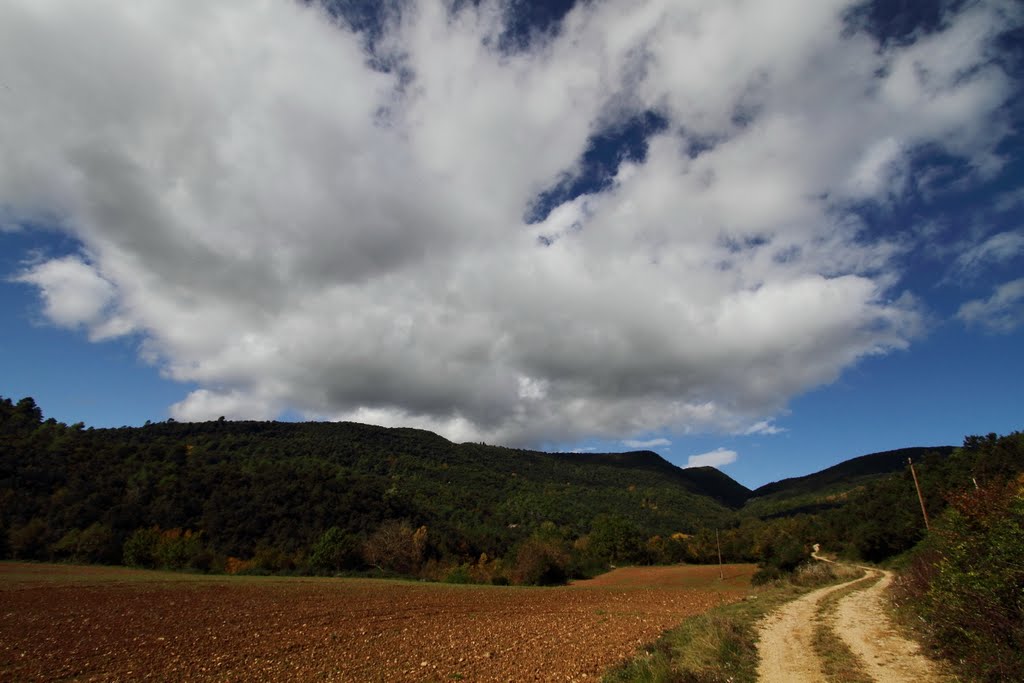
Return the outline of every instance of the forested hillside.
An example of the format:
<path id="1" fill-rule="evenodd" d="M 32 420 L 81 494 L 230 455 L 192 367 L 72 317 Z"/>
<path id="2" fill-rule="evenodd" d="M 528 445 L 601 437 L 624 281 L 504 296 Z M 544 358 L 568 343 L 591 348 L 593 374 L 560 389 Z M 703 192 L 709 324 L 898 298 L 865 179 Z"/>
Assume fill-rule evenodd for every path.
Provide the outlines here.
<path id="1" fill-rule="evenodd" d="M 681 538 L 727 525 L 733 515 L 717 498 L 733 502 L 745 489 L 716 471 L 680 470 L 651 452 L 601 455 L 550 454 L 475 444 L 454 444 L 430 432 L 344 423 L 217 422 L 149 424 L 142 428 L 89 429 L 45 419 L 33 400 L 0 400 L 0 517 L 7 554 L 30 559 L 61 559 L 230 569 L 229 562 L 272 571 L 306 568 L 353 569 L 370 565 L 413 574 L 430 564 L 448 568 L 479 563 L 480 557 L 514 559 L 524 547 L 565 568 L 571 561 L 594 567 L 613 561 L 696 558 Z"/>
<path id="2" fill-rule="evenodd" d="M 749 493 L 746 499 L 744 512 L 763 518 L 790 516 L 802 512 L 811 513 L 841 507 L 853 492 L 864 487 L 869 483 L 892 474 L 907 471 L 908 459 L 919 462 L 927 458 L 944 457 L 956 450 L 950 446 L 912 447 L 864 455 L 844 461 L 819 472 L 799 477 L 785 479 L 762 486 Z"/>
<path id="3" fill-rule="evenodd" d="M 650 451 L 612 454 L 552 454 L 477 444 L 454 444 L 431 432 L 347 423 L 214 422 L 148 424 L 142 428 L 92 429 L 46 420 L 32 399 L 0 399 L 0 557 L 116 563 L 218 571 L 298 572 L 379 571 L 437 579 L 542 583 L 598 572 L 615 563 L 716 562 L 719 542 L 726 561 L 759 561 L 782 572 L 805 559 L 812 542 L 853 558 L 879 562 L 908 550 L 924 537 L 924 520 L 904 457 L 913 455 L 929 515 L 939 516 L 958 491 L 1009 480 L 1024 470 L 1022 435 L 967 437 L 962 448 L 911 449 L 856 458 L 816 474 L 763 487 L 743 506 L 751 492 L 711 467 L 681 470 Z"/>
<path id="4" fill-rule="evenodd" d="M 865 478 L 854 473 L 845 478 L 836 478 L 828 471 L 794 481 L 795 485 L 760 498 L 752 498 L 741 513 L 747 518 L 761 519 L 773 532 L 767 536 L 778 539 L 794 539 L 787 552 L 790 556 L 805 554 L 806 549 L 792 546 L 815 541 L 832 551 L 853 559 L 880 562 L 909 551 L 925 537 L 926 527 L 912 476 L 907 465 L 904 450 L 879 455 L 892 460 L 903 459 L 903 466 L 899 471 Z M 938 519 L 963 492 L 1007 485 L 1024 471 L 1024 434 L 1016 432 L 1002 437 L 994 435 L 966 437 L 961 448 L 914 449 L 914 462 L 927 514 L 931 520 Z M 856 472 L 865 463 L 855 460 L 836 466 Z M 819 489 L 810 486 L 817 479 Z"/>

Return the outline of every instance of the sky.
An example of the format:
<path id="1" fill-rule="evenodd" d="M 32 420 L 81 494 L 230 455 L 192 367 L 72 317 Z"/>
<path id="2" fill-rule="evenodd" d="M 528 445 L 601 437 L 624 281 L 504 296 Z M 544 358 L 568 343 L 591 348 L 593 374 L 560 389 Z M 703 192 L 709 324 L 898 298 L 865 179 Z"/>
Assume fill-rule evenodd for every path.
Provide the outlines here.
<path id="1" fill-rule="evenodd" d="M 1024 5 L 1013 0 L 864 2 L 817 0 L 473 2 L 225 0 L 216 3 L 7 0 L 0 7 L 0 396 L 33 396 L 47 416 L 97 427 L 212 419 L 344 420 L 430 429 L 450 439 L 562 451 L 654 450 L 678 466 L 713 465 L 749 487 L 805 474 L 857 455 L 907 446 L 958 445 L 966 435 L 1021 430 L 1024 329 Z"/>

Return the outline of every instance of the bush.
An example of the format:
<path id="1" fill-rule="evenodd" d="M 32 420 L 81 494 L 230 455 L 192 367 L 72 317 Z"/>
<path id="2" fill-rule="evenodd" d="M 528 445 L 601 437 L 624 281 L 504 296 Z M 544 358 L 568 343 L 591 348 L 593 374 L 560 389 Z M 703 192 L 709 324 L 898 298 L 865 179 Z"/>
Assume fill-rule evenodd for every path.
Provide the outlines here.
<path id="1" fill-rule="evenodd" d="M 759 586 L 783 579 L 786 575 L 778 569 L 774 567 L 761 567 L 751 576 L 751 584 L 755 586 Z"/>
<path id="2" fill-rule="evenodd" d="M 819 586 L 828 584 L 832 582 L 836 579 L 836 573 L 834 572 L 831 564 L 824 562 L 813 560 L 800 565 L 793 573 L 791 577 L 791 581 L 794 585 L 808 587 Z"/>
<path id="3" fill-rule="evenodd" d="M 349 569 L 357 569 L 361 561 L 359 555 L 359 541 L 354 535 L 335 526 L 327 530 L 311 548 L 309 564 L 314 571 L 331 573 Z"/>
<path id="4" fill-rule="evenodd" d="M 191 566 L 193 558 L 199 555 L 203 550 L 200 532 L 194 532 L 175 528 L 160 532 L 160 536 L 154 551 L 154 558 L 158 566 L 169 569 L 183 569 Z"/>
<path id="5" fill-rule="evenodd" d="M 414 531 L 411 525 L 406 521 L 387 520 L 367 539 L 363 546 L 363 557 L 367 563 L 383 571 L 388 571 L 408 575 L 415 574 L 422 564 L 427 540 L 427 528 L 422 526 Z"/>
<path id="6" fill-rule="evenodd" d="M 761 585 L 790 576 L 795 572 L 798 567 L 808 561 L 810 553 L 802 543 L 790 537 L 779 538 L 766 543 L 763 549 L 763 557 L 758 570 L 752 578 L 753 585 Z"/>
<path id="7" fill-rule="evenodd" d="M 123 547 L 123 561 L 129 566 L 135 567 L 150 568 L 154 567 L 156 562 L 155 549 L 160 540 L 160 530 L 156 527 L 138 529 L 127 539 Z"/>
<path id="8" fill-rule="evenodd" d="M 9 537 L 9 542 L 12 555 L 15 559 L 45 560 L 49 558 L 48 546 L 51 538 L 51 532 L 46 522 L 39 518 L 32 518 L 26 525 L 12 528 Z"/>
<path id="9" fill-rule="evenodd" d="M 112 564 L 121 561 L 121 552 L 117 545 L 114 535 L 110 528 L 100 523 L 94 523 L 84 530 L 74 529 L 68 532 L 59 540 L 49 546 L 54 558 L 81 562 L 107 563 Z"/>
<path id="10" fill-rule="evenodd" d="M 130 566 L 146 568 L 182 569 L 186 568 L 208 570 L 214 561 L 214 557 L 201 541 L 201 532 L 178 529 L 162 530 L 158 527 L 136 529 L 125 542 L 122 549 L 124 563 Z"/>
<path id="11" fill-rule="evenodd" d="M 928 638 L 937 650 L 959 666 L 969 679 L 985 681 L 1015 680 L 1024 669 L 1024 486 L 1018 481 L 1010 485 L 991 486 L 950 497 L 950 509 L 937 521 L 934 532 L 899 581 L 900 593 L 926 624 Z"/>
<path id="12" fill-rule="evenodd" d="M 558 541 L 534 536 L 524 541 L 517 549 L 515 562 L 510 573 L 512 582 L 521 585 L 557 585 L 566 582 L 569 562 L 569 555 Z"/>
<path id="13" fill-rule="evenodd" d="M 474 583 L 473 578 L 468 564 L 461 564 L 452 568 L 443 579 L 445 583 L 456 584 L 465 584 Z"/>

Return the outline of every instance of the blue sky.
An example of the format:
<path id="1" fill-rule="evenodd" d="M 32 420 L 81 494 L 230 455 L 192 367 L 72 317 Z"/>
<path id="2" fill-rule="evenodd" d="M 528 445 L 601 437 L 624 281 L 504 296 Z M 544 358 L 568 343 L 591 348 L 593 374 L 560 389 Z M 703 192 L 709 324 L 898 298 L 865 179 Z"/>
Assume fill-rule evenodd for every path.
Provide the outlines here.
<path id="1" fill-rule="evenodd" d="M 136 425 L 164 419 L 344 419 L 428 428 L 451 438 L 560 450 L 652 448 L 676 464 L 713 463 L 748 487 L 805 474 L 857 455 L 906 446 L 958 444 L 966 434 L 1017 431 L 1023 424 L 1018 384 L 1024 370 L 1024 100 L 1021 96 L 1024 10 L 1015 2 L 819 3 L 544 3 L 328 3 L 222 3 L 216 9 L 157 4 L 135 13 L 113 0 L 86 11 L 40 0 L 8 3 L 0 12 L 0 264 L 2 311 L 0 396 L 33 396 L 49 417 L 96 426 Z"/>

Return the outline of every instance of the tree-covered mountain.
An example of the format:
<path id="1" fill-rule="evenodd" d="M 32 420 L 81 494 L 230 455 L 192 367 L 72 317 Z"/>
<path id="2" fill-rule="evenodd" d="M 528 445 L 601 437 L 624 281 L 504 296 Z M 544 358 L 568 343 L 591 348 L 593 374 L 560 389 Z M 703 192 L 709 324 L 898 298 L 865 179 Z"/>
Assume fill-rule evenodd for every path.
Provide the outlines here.
<path id="1" fill-rule="evenodd" d="M 977 483 L 1005 480 L 1024 470 L 1024 439 L 1020 434 L 966 438 L 963 448 L 903 449 L 856 458 L 814 474 L 771 484 L 752 492 L 713 468 L 679 469 L 653 452 L 554 454 L 473 443 L 456 444 L 427 431 L 346 423 L 294 423 L 220 420 L 200 423 L 161 422 L 137 428 L 95 429 L 45 419 L 32 399 L 0 399 L 0 557 L 87 561 L 234 571 L 331 571 L 373 568 L 434 578 L 547 582 L 600 570 L 612 563 L 714 561 L 719 545 L 726 560 L 755 561 L 784 556 L 799 559 L 813 541 L 852 557 L 877 561 L 908 550 L 925 535 L 920 509 L 905 457 L 914 457 L 929 515 L 941 514 L 949 496 Z"/>
<path id="2" fill-rule="evenodd" d="M 815 473 L 799 477 L 785 479 L 767 484 L 749 492 L 745 502 L 744 512 L 761 517 L 787 516 L 803 512 L 821 511 L 842 506 L 852 492 L 862 488 L 870 482 L 892 474 L 907 471 L 908 459 L 918 462 L 933 456 L 944 457 L 956 450 L 951 446 L 912 447 L 864 455 L 847 460 Z"/>
<path id="3" fill-rule="evenodd" d="M 1017 432 L 1004 436 L 967 436 L 961 448 L 906 449 L 857 458 L 809 477 L 792 480 L 777 488 L 764 487 L 753 493 L 769 489 L 769 495 L 751 498 L 741 513 L 746 517 L 759 520 L 772 529 L 788 529 L 790 534 L 807 542 L 812 539 L 833 551 L 851 558 L 879 562 L 908 551 L 926 536 L 926 525 L 914 480 L 905 459 L 913 456 L 922 501 L 929 519 L 937 519 L 947 510 L 950 501 L 963 493 L 1012 482 L 1024 472 L 1024 433 Z M 870 474 L 871 469 L 881 470 L 889 466 L 893 471 Z"/>
<path id="4" fill-rule="evenodd" d="M 716 472 L 678 469 L 651 452 L 616 454 L 552 454 L 471 443 L 454 444 L 433 433 L 412 429 L 390 429 L 353 423 L 212 422 L 148 424 L 142 428 L 88 429 L 47 420 L 31 398 L 14 403 L 6 398 L 0 404 L 0 519 L 11 555 L 43 559 L 71 556 L 119 562 L 127 542 L 139 530 L 156 529 L 202 540 L 192 544 L 215 558 L 277 556 L 277 564 L 294 564 L 310 554 L 327 532 L 336 528 L 341 544 L 360 549 L 381 529 L 404 523 L 411 530 L 426 528 L 421 558 L 465 563 L 481 556 L 505 557 L 536 533 L 556 535 L 567 544 L 593 541 L 611 533 L 630 537 L 626 547 L 601 551 L 606 559 L 639 557 L 643 540 L 696 534 L 702 529 L 728 526 L 732 513 L 722 501 L 736 501 L 738 484 Z M 94 547 L 83 548 L 79 538 L 88 531 Z"/>

